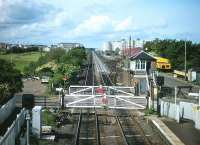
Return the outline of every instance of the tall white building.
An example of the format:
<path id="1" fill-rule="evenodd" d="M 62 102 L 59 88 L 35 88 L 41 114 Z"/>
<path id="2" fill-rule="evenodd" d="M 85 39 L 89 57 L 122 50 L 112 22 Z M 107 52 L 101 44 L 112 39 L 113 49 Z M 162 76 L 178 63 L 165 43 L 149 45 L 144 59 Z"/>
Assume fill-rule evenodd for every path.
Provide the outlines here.
<path id="1" fill-rule="evenodd" d="M 112 47 L 113 49 L 111 50 L 116 51 L 118 49 L 119 50 L 119 54 L 122 54 L 122 51 L 129 46 L 128 45 L 128 44 L 126 40 L 124 39 L 123 39 L 119 41 L 112 41 L 111 44 L 112 42 Z"/>
<path id="2" fill-rule="evenodd" d="M 136 39 L 135 42 L 135 46 L 133 47 L 138 47 L 143 48 L 144 44 L 144 41 L 140 39 Z"/>
<path id="3" fill-rule="evenodd" d="M 131 47 L 132 48 L 143 48 L 144 42 L 144 41 L 138 38 L 139 39 L 133 40 L 127 40 L 123 39 L 118 41 L 108 41 L 103 43 L 102 49 L 104 52 L 107 51 L 116 51 L 118 50 L 120 55 L 122 54 L 123 50 L 124 50 Z"/>
<path id="4" fill-rule="evenodd" d="M 110 41 L 106 42 L 104 42 L 102 48 L 103 46 L 103 50 L 104 52 L 107 51 L 112 51 L 112 45 Z"/>
<path id="5" fill-rule="evenodd" d="M 120 55 L 121 54 L 122 54 L 123 49 L 127 48 L 128 46 L 128 44 L 126 40 L 124 39 L 117 41 L 112 41 L 104 42 L 103 45 L 103 49 L 104 53 L 106 51 L 117 51 L 118 50 Z"/>

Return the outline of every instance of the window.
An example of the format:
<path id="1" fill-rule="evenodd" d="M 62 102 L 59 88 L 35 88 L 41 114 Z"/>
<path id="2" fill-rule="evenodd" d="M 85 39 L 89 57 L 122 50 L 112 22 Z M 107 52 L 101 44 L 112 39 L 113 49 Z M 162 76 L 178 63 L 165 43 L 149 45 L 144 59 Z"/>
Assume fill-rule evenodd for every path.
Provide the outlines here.
<path id="1" fill-rule="evenodd" d="M 146 61 L 142 60 L 141 61 L 141 68 L 142 70 L 146 69 L 146 65 L 145 67 L 146 64 Z"/>
<path id="2" fill-rule="evenodd" d="M 136 60 L 136 70 L 146 70 L 146 61 L 144 60 Z"/>
<path id="3" fill-rule="evenodd" d="M 136 60 L 136 70 L 139 69 L 140 69 L 140 61 L 138 60 Z"/>

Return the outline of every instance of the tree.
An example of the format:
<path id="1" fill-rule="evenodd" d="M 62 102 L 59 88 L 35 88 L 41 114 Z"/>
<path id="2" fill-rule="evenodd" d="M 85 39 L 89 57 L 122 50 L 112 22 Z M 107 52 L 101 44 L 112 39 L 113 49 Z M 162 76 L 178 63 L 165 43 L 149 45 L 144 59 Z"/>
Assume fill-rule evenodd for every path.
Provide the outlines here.
<path id="1" fill-rule="evenodd" d="M 8 84 L 4 83 L 0 83 L 0 105 L 2 101 L 3 103 L 3 101 L 5 98 L 5 97 L 8 93 L 9 89 L 8 88 Z"/>
<path id="2" fill-rule="evenodd" d="M 87 57 L 86 53 L 85 48 L 79 47 L 78 48 L 74 48 L 70 50 L 64 55 L 63 56 L 61 60 L 63 63 L 71 64 L 76 65 L 81 65 Z"/>
<path id="3" fill-rule="evenodd" d="M 48 56 L 51 60 L 55 60 L 58 64 L 59 63 L 61 58 L 66 52 L 64 49 L 60 48 L 54 48 L 53 50 L 52 48 L 48 54 Z"/>
<path id="4" fill-rule="evenodd" d="M 0 100 L 2 100 L 7 96 L 7 92 L 8 93 L 12 95 L 15 93 L 22 91 L 23 84 L 22 80 L 22 76 L 18 70 L 14 68 L 13 64 L 11 64 L 11 63 L 4 60 L 1 60 L 0 58 L 0 92 L 1 98 Z"/>
<path id="5" fill-rule="evenodd" d="M 52 78 L 51 78 L 50 82 L 54 84 L 54 87 L 66 87 L 70 84 L 75 82 L 73 81 L 76 81 L 76 76 L 80 69 L 80 68 L 81 67 L 70 64 L 67 64 L 61 63 L 57 68 L 54 73 Z M 65 78 L 66 80 L 63 79 Z"/>
<path id="6" fill-rule="evenodd" d="M 115 55 L 119 55 L 120 49 L 117 47 L 115 50 Z"/>
<path id="7" fill-rule="evenodd" d="M 144 48 L 148 48 L 148 52 L 149 51 L 156 53 L 159 56 L 169 58 L 172 64 L 172 67 L 176 69 L 184 69 L 184 65 L 185 47 L 185 40 L 180 40 L 166 39 L 162 40 L 158 39 L 156 39 L 152 41 L 147 41 L 144 46 Z M 200 44 L 195 44 L 190 41 L 186 41 L 187 51 L 187 68 L 200 68 L 200 48 Z"/>
<path id="8" fill-rule="evenodd" d="M 37 67 L 37 62 L 30 62 L 30 64 L 28 66 L 24 67 L 24 75 L 27 76 L 31 76 L 35 75 L 35 71 Z"/>

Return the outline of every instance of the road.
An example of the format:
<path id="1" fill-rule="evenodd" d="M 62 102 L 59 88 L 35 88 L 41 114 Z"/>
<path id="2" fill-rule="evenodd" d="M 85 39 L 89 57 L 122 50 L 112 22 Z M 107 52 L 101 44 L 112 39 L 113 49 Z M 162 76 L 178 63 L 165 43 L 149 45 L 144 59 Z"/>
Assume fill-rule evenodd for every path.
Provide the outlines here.
<path id="1" fill-rule="evenodd" d="M 42 85 L 41 80 L 23 80 L 23 84 L 24 86 L 22 92 L 15 94 L 17 97 L 17 106 L 20 107 L 21 107 L 22 103 L 22 95 L 25 94 L 33 94 L 35 97 L 35 105 L 44 106 L 51 106 L 49 107 L 53 106 L 55 107 L 59 106 L 59 102 L 58 102 L 59 100 L 57 99 L 59 99 L 57 95 L 49 97 L 47 96 L 46 92 L 47 88 L 47 84 L 43 84 Z"/>
<path id="2" fill-rule="evenodd" d="M 164 85 L 169 87 L 182 86 L 192 86 L 193 88 L 192 87 L 192 92 L 196 92 L 197 94 L 198 90 L 199 92 L 200 86 L 197 86 L 183 80 L 176 78 L 173 77 L 172 74 L 159 72 L 159 76 L 164 76 L 165 83 L 164 84 Z M 184 89 L 184 91 L 188 91 L 186 90 Z"/>

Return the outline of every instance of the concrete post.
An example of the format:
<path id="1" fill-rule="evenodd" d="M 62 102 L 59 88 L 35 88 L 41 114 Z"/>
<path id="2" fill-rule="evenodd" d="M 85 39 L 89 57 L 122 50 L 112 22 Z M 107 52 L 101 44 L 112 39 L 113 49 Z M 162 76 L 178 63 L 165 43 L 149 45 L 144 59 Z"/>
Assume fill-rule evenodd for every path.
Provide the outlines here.
<path id="1" fill-rule="evenodd" d="M 196 116 L 195 121 L 195 128 L 200 130 L 200 110 L 198 110 L 196 111 L 196 115 L 195 118 Z"/>
<path id="2" fill-rule="evenodd" d="M 27 110 L 26 114 L 27 128 L 27 145 L 30 145 L 29 136 L 29 131 L 30 133 L 29 129 L 30 131 L 29 126 L 30 117 L 29 110 Z"/>
<path id="3" fill-rule="evenodd" d="M 175 87 L 175 105 L 176 105 L 177 93 L 177 87 Z"/>
<path id="4" fill-rule="evenodd" d="M 153 93 L 154 89 L 153 91 L 154 88 L 152 80 L 150 80 L 150 96 L 152 103 L 151 105 L 153 109 L 155 109 L 154 106 L 154 100 L 155 102 L 154 97 L 154 91 Z"/>
<path id="5" fill-rule="evenodd" d="M 32 133 L 38 137 L 39 139 L 41 135 L 41 115 L 42 107 L 40 106 L 35 106 L 32 110 Z"/>
<path id="6" fill-rule="evenodd" d="M 195 128 L 200 130 L 200 89 L 199 91 L 198 104 L 196 112 L 195 124 Z"/>
<path id="7" fill-rule="evenodd" d="M 199 100 L 198 106 L 200 106 L 200 89 L 199 91 L 199 95 L 198 102 Z"/>
<path id="8" fill-rule="evenodd" d="M 71 94 L 71 92 L 70 85 L 68 89 L 69 89 L 69 94 Z"/>
<path id="9" fill-rule="evenodd" d="M 176 116 L 175 117 L 177 122 L 179 123 L 180 122 L 180 118 L 179 111 L 180 113 L 179 106 L 177 106 L 177 87 L 175 87 L 175 114 Z"/>

